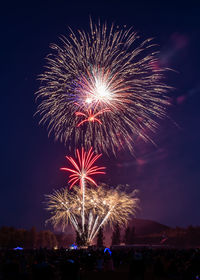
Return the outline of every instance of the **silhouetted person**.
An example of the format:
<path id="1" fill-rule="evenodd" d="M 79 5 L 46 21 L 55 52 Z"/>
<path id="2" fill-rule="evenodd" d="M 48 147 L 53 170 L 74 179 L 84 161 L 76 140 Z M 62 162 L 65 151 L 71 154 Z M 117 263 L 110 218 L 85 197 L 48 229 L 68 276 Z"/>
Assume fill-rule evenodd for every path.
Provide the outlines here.
<path id="1" fill-rule="evenodd" d="M 66 260 L 61 262 L 60 269 L 61 280 L 65 280 L 67 279 L 74 280 L 78 279 L 79 273 L 79 266 L 78 262 L 72 259 L 68 259 Z"/>
<path id="2" fill-rule="evenodd" d="M 36 262 L 33 266 L 33 270 L 32 271 L 33 275 L 33 279 L 36 280 L 45 280 L 43 279 L 53 280 L 54 278 L 53 268 L 51 266 L 46 260 L 44 255 L 43 254 L 39 254 L 41 255 L 37 256 Z"/>

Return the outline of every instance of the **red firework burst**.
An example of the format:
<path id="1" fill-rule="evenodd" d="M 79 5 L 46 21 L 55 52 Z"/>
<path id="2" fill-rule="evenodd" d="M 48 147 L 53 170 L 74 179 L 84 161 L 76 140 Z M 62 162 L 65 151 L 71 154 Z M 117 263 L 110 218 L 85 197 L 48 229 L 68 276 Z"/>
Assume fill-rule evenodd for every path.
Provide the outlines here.
<path id="1" fill-rule="evenodd" d="M 96 161 L 100 158 L 102 154 L 95 155 L 91 147 L 88 153 L 84 151 L 83 147 L 79 153 L 79 149 L 76 150 L 77 162 L 74 158 L 67 156 L 66 157 L 70 162 L 73 165 L 74 169 L 67 168 L 65 167 L 61 168 L 61 170 L 68 171 L 72 173 L 69 177 L 71 179 L 67 182 L 72 185 L 70 185 L 70 190 L 79 180 L 81 189 L 82 189 L 82 185 L 84 180 L 87 180 L 91 182 L 95 185 L 97 186 L 97 183 L 90 177 L 91 175 L 100 174 L 105 174 L 104 167 L 93 166 Z"/>
<path id="2" fill-rule="evenodd" d="M 76 112 L 75 114 L 76 116 L 85 117 L 84 121 L 83 119 L 80 123 L 78 123 L 77 127 L 81 126 L 83 123 L 88 122 L 99 122 L 97 123 L 102 124 L 102 122 L 96 117 L 106 112 L 107 112 L 111 111 L 109 109 L 105 109 L 98 112 L 94 114 L 90 108 L 87 113 L 87 114 L 80 112 Z"/>

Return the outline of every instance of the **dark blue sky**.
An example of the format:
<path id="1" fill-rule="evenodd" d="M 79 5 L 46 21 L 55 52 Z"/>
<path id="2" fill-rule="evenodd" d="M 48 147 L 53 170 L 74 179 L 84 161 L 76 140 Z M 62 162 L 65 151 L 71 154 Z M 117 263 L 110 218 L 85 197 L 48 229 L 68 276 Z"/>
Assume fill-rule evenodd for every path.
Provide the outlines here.
<path id="1" fill-rule="evenodd" d="M 62 34 L 68 35 L 67 27 L 89 29 L 89 15 L 95 20 L 99 18 L 104 21 L 121 25 L 133 26 L 144 38 L 153 37 L 160 47 L 162 64 L 172 68 L 178 72 L 170 72 L 167 77 L 169 84 L 176 88 L 172 93 L 172 106 L 169 111 L 169 115 L 177 125 L 168 120 L 161 122 L 160 127 L 154 138 L 158 147 L 136 141 L 136 159 L 125 153 L 119 155 L 117 159 L 102 157 L 101 163 L 108 165 L 106 180 L 112 184 L 121 183 L 128 183 L 140 189 L 141 210 L 137 217 L 152 219 L 171 226 L 183 226 L 200 224 L 200 131 L 199 127 L 200 119 L 200 75 L 199 71 L 200 59 L 200 19 L 199 15 L 200 5 L 191 1 L 187 3 L 172 1 L 159 1 L 158 3 L 149 1 L 60 1 L 56 1 L 29 1 L 25 3 L 18 1 L 11 1 L 1 8 L 1 125 L 1 164 L 0 225 L 7 225 L 28 228 L 35 224 L 38 228 L 44 228 L 44 221 L 47 216 L 42 203 L 44 194 L 64 185 L 68 178 L 58 169 L 66 163 L 64 157 L 68 150 L 61 144 L 54 142 L 52 138 L 48 138 L 45 128 L 38 126 L 38 119 L 33 117 L 36 107 L 34 100 L 34 92 L 40 87 L 36 77 L 42 72 L 45 62 L 44 57 L 49 53 L 49 44 L 53 42 L 59 43 L 58 37 Z"/>

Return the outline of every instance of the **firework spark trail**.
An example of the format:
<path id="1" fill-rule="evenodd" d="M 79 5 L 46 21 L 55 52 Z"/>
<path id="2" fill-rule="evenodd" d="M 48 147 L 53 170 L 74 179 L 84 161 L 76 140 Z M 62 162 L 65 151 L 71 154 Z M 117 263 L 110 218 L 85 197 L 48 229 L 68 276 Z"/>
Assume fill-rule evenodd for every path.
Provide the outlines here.
<path id="1" fill-rule="evenodd" d="M 80 112 L 76 112 L 75 115 L 78 116 L 85 117 L 85 119 L 81 121 L 81 122 L 77 124 L 77 128 L 78 127 L 82 125 L 86 122 L 96 122 L 100 124 L 101 126 L 102 124 L 102 122 L 98 119 L 96 117 L 103 114 L 103 113 L 111 111 L 108 109 L 100 110 L 99 112 L 94 114 L 90 108 L 87 113 L 87 114 Z"/>
<path id="2" fill-rule="evenodd" d="M 88 223 L 88 240 L 89 238 L 89 237 L 92 225 L 93 221 L 93 216 L 92 211 L 89 212 Z"/>
<path id="3" fill-rule="evenodd" d="M 91 147 L 87 154 L 84 150 L 84 148 L 82 148 L 80 153 L 78 149 L 76 150 L 76 154 L 78 161 L 76 162 L 74 158 L 66 156 L 66 157 L 70 162 L 73 165 L 74 169 L 64 167 L 60 169 L 66 171 L 73 173 L 69 176 L 70 180 L 68 182 L 70 185 L 71 183 L 70 188 L 72 188 L 76 183 L 80 182 L 80 186 L 82 190 L 82 185 L 85 180 L 89 181 L 95 185 L 97 186 L 97 183 L 90 177 L 91 175 L 100 174 L 105 174 L 104 167 L 93 166 L 96 161 L 102 156 L 102 154 L 96 155 L 94 153 Z"/>
<path id="4" fill-rule="evenodd" d="M 52 223 L 55 228 L 61 224 L 63 231 L 69 222 L 81 236 L 84 236 L 85 232 L 87 232 L 86 241 L 89 245 L 95 237 L 101 227 L 110 224 L 111 226 L 117 222 L 121 225 L 125 225 L 132 214 L 133 216 L 138 208 L 139 199 L 136 196 L 136 191 L 129 194 L 122 190 L 121 186 L 115 189 L 102 185 L 95 189 L 89 188 L 85 200 L 85 222 L 86 230 L 84 233 L 82 230 L 80 219 L 82 220 L 81 214 L 82 208 L 82 193 L 81 188 L 75 187 L 70 192 L 67 188 L 56 191 L 51 195 L 47 195 L 46 198 L 47 209 L 52 215 L 48 222 Z"/>
<path id="5" fill-rule="evenodd" d="M 92 240 L 91 236 L 92 236 L 98 224 L 99 216 L 96 216 L 96 218 L 94 222 L 93 227 L 89 236 L 88 241 L 90 242 Z"/>
<path id="6" fill-rule="evenodd" d="M 84 234 L 85 230 L 85 186 L 86 180 L 91 182 L 95 185 L 97 186 L 96 182 L 90 177 L 91 175 L 100 174 L 105 174 L 104 170 L 105 168 L 106 167 L 102 167 L 94 166 L 94 164 L 101 156 L 101 154 L 97 155 L 94 155 L 94 153 L 91 147 L 88 153 L 84 151 L 83 147 L 80 153 L 78 149 L 77 148 L 76 153 L 78 160 L 77 162 L 71 157 L 66 156 L 67 160 L 68 159 L 75 169 L 65 168 L 65 167 L 60 169 L 66 171 L 73 173 L 69 176 L 70 180 L 67 182 L 71 184 L 70 188 L 72 188 L 79 180 L 82 193 L 82 214 L 81 212 L 82 220 L 82 231 Z"/>
<path id="7" fill-rule="evenodd" d="M 53 195 L 45 195 L 46 199 L 50 202 L 51 201 L 48 206 L 48 210 L 54 215 L 49 219 L 48 218 L 47 222 L 51 222 L 55 228 L 61 220 L 62 222 L 62 228 L 64 231 L 64 229 L 68 223 L 70 221 L 76 230 L 78 230 L 78 223 L 77 218 L 79 213 L 80 203 L 79 194 L 77 193 L 71 193 L 70 195 L 70 199 L 68 199 L 68 194 L 62 190 L 60 191 L 54 191 Z"/>
<path id="8" fill-rule="evenodd" d="M 50 45 L 53 51 L 47 58 L 47 66 L 45 71 L 40 77 L 41 85 L 36 95 L 39 102 L 37 113 L 41 116 L 40 123 L 46 124 L 50 134 L 54 134 L 56 139 L 70 145 L 73 149 L 78 145 L 82 145 L 87 149 L 92 146 L 98 152 L 115 153 L 126 146 L 132 153 L 134 146 L 134 141 L 138 135 L 146 141 L 152 141 L 150 134 L 156 130 L 158 123 L 166 114 L 166 109 L 170 103 L 167 93 L 170 88 L 164 83 L 164 73 L 167 69 L 162 68 L 159 64 L 159 54 L 150 38 L 142 42 L 138 35 L 130 29 L 118 29 L 112 24 L 110 28 L 105 24 L 94 25 L 91 21 L 89 33 L 78 30 L 76 34 L 70 29 L 71 34 L 69 38 L 62 36 L 62 46 Z M 89 110 L 95 114 L 99 114 L 97 120 L 91 121 L 92 114 L 88 114 Z M 80 124 L 78 116 L 82 117 L 86 117 Z"/>
<path id="9" fill-rule="evenodd" d="M 82 230 L 84 234 L 85 231 L 85 182 L 84 178 L 81 179 L 82 185 Z"/>
<path id="10" fill-rule="evenodd" d="M 94 227 L 92 232 L 91 233 L 89 237 L 89 241 L 93 240 L 101 227 L 103 226 L 111 214 L 113 209 L 115 206 L 113 205 L 106 215 L 98 226 L 96 230 L 96 226 Z"/>

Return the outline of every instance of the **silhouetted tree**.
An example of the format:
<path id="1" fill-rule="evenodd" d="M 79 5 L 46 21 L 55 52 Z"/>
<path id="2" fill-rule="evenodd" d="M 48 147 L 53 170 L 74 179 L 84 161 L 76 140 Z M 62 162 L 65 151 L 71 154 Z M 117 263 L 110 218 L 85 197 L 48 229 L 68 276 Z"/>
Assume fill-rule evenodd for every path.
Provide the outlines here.
<path id="1" fill-rule="evenodd" d="M 3 227 L 1 228 L 0 229 L 0 248 L 11 249 L 12 249 L 18 246 L 26 249 L 37 248 L 43 247 L 52 248 L 57 245 L 57 241 L 56 237 L 54 233 L 48 230 L 49 231 L 40 231 L 38 234 L 34 227 L 30 230 L 20 229 L 16 229 L 12 227 Z"/>
<path id="2" fill-rule="evenodd" d="M 44 248 L 46 244 L 45 239 L 45 235 L 44 231 L 40 231 L 38 234 L 37 243 L 37 248 L 41 248 L 39 247 Z"/>
<path id="3" fill-rule="evenodd" d="M 30 242 L 31 248 L 36 248 L 37 238 L 37 232 L 35 227 L 32 227 L 30 231 Z"/>
<path id="4" fill-rule="evenodd" d="M 124 243 L 126 244 L 130 244 L 130 236 L 131 232 L 130 227 L 127 227 L 125 231 L 124 238 Z"/>
<path id="5" fill-rule="evenodd" d="M 58 233 L 55 235 L 58 245 L 58 247 L 66 247 L 70 245 L 74 242 L 74 235 L 71 233 L 65 233 L 61 232 L 63 233 Z"/>
<path id="6" fill-rule="evenodd" d="M 134 244 L 135 240 L 135 227 L 133 226 L 130 233 L 130 238 L 129 242 L 131 242 L 128 244 Z"/>
<path id="7" fill-rule="evenodd" d="M 187 227 L 186 232 L 186 241 L 187 247 L 195 247 L 200 245 L 200 238 L 199 227 L 195 227 L 190 225 L 190 226 Z"/>
<path id="8" fill-rule="evenodd" d="M 125 244 L 133 244 L 134 242 L 135 234 L 135 230 L 134 226 L 131 228 L 128 226 L 125 231 L 124 240 Z"/>
<path id="9" fill-rule="evenodd" d="M 58 242 L 56 237 L 55 234 L 52 234 L 51 236 L 51 240 L 52 248 L 56 247 L 57 245 L 58 247 Z"/>
<path id="10" fill-rule="evenodd" d="M 76 243 L 79 247 L 80 246 L 82 245 L 82 241 L 80 236 L 78 232 L 76 230 Z"/>
<path id="11" fill-rule="evenodd" d="M 53 246 L 52 247 L 51 236 L 51 232 L 47 230 L 47 231 L 44 232 L 45 246 L 47 248 L 52 248 Z"/>
<path id="12" fill-rule="evenodd" d="M 23 232 L 22 231 L 23 237 L 22 236 L 23 240 L 23 245 L 22 243 L 21 247 L 26 248 L 32 248 L 31 244 L 31 240 L 30 233 L 28 230 L 22 230 Z M 16 246 L 20 246 L 20 244 L 16 244 Z"/>
<path id="13" fill-rule="evenodd" d="M 97 237 L 97 247 L 103 247 L 104 245 L 104 239 L 103 230 L 102 226 L 99 230 Z"/>
<path id="14" fill-rule="evenodd" d="M 76 230 L 76 244 L 79 246 L 87 246 L 88 245 L 87 242 L 87 233 L 88 235 L 87 231 L 87 229 L 84 233 L 83 235 L 82 233 L 80 237 L 80 235 Z"/>
<path id="15" fill-rule="evenodd" d="M 6 226 L 0 228 L 0 247 L 3 248 L 8 248 L 8 234 L 9 232 L 8 227 L 4 227 Z"/>
<path id="16" fill-rule="evenodd" d="M 120 243 L 120 228 L 118 223 L 116 223 L 114 227 L 114 230 L 112 236 L 112 245 L 119 245 Z"/>
<path id="17" fill-rule="evenodd" d="M 124 242 L 125 244 L 129 244 L 130 236 L 130 227 L 128 226 L 125 231 L 124 238 Z"/>

